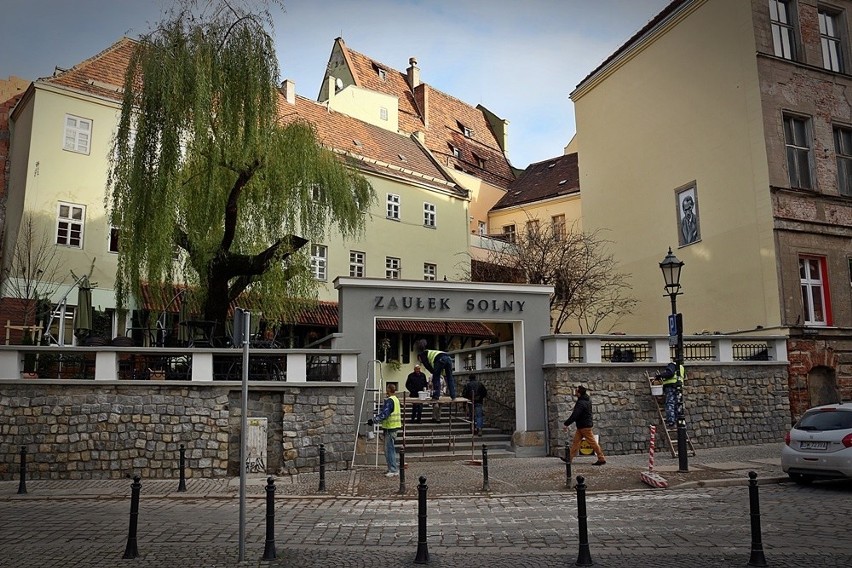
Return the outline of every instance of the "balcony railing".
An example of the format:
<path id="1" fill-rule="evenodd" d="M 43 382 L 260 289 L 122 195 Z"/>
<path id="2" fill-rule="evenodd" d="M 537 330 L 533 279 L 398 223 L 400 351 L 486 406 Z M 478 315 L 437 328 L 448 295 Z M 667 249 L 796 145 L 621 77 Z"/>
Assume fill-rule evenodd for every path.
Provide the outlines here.
<path id="1" fill-rule="evenodd" d="M 241 380 L 243 375 L 243 349 L 187 348 L 153 348 L 108 346 L 96 347 L 50 347 L 17 345 L 13 346 L 0 346 L 0 379 L 31 377 L 57 379 L 132 380 L 171 380 L 194 381 Z M 357 352 L 349 350 L 311 349 L 250 349 L 248 363 L 248 380 L 283 381 L 293 383 L 315 381 L 357 383 Z"/>

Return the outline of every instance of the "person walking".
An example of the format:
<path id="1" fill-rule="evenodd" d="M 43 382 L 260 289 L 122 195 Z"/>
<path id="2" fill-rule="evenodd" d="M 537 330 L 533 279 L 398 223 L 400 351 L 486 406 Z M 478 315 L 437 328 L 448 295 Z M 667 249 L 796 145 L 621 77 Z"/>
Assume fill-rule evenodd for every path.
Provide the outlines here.
<path id="1" fill-rule="evenodd" d="M 665 420 L 667 428 L 672 428 L 676 426 L 677 414 L 676 410 L 677 402 L 677 395 L 678 387 L 682 387 L 686 377 L 685 369 L 683 365 L 677 365 L 673 360 L 661 371 L 655 374 L 655 378 L 661 379 L 665 398 Z"/>
<path id="2" fill-rule="evenodd" d="M 462 396 L 468 399 L 473 403 L 471 419 L 474 425 L 474 431 L 475 435 L 482 436 L 482 430 L 484 423 L 484 401 L 487 395 L 487 390 L 485 386 L 477 380 L 476 375 L 470 374 L 467 384 L 463 387 Z"/>
<path id="3" fill-rule="evenodd" d="M 570 425 L 575 423 L 576 429 L 572 442 L 569 456 L 561 458 L 564 461 L 568 461 L 572 462 L 579 450 L 582 440 L 586 440 L 591 446 L 598 460 L 592 465 L 599 466 L 606 464 L 606 460 L 602 450 L 595 438 L 593 431 L 592 406 L 590 398 L 585 387 L 581 385 L 576 388 L 575 395 L 577 399 L 571 415 L 564 421 L 563 431 L 567 432 Z"/>
<path id="4" fill-rule="evenodd" d="M 384 430 L 385 442 L 385 456 L 388 470 L 385 475 L 389 477 L 399 476 L 399 468 L 395 444 L 398 430 L 402 427 L 401 410 L 400 402 L 396 394 L 396 385 L 390 382 L 386 387 L 386 393 L 387 397 L 380 412 L 372 418 L 368 420 L 367 425 L 372 426 L 376 423 L 380 423 L 380 427 Z"/>
<path id="5" fill-rule="evenodd" d="M 411 423 L 422 423 L 423 402 L 419 402 L 419 393 L 426 390 L 428 384 L 426 375 L 421 370 L 421 365 L 415 365 L 412 373 L 408 375 L 405 386 L 409 393 L 412 399 L 411 418 Z"/>
<path id="6" fill-rule="evenodd" d="M 440 378 L 443 372 L 450 398 L 456 400 L 456 385 L 453 377 L 452 358 L 445 352 L 438 350 L 431 350 L 427 349 L 427 342 L 424 338 L 415 342 L 415 347 L 417 354 L 417 359 L 432 375 L 432 399 L 437 400 L 440 396 Z"/>

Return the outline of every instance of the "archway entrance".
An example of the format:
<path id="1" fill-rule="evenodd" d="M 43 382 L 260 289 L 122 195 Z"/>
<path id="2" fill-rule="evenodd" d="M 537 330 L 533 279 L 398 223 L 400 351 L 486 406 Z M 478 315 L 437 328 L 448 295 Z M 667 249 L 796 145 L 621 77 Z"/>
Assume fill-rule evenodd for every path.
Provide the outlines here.
<path id="1" fill-rule="evenodd" d="M 542 337 L 550 333 L 549 299 L 553 289 L 549 286 L 482 283 L 462 283 L 349 278 L 339 278 L 335 280 L 339 301 L 339 336 L 335 342 L 335 348 L 358 350 L 358 387 L 355 400 L 361 400 L 364 393 L 364 380 L 377 350 L 375 329 L 378 319 L 392 319 L 450 321 L 505 322 L 512 324 L 514 343 L 515 431 L 513 435 L 513 446 L 518 457 L 545 455 L 545 393 L 542 367 L 543 355 Z M 370 417 L 360 414 L 355 419 L 362 423 Z M 356 414 L 364 411 L 356 406 Z"/>

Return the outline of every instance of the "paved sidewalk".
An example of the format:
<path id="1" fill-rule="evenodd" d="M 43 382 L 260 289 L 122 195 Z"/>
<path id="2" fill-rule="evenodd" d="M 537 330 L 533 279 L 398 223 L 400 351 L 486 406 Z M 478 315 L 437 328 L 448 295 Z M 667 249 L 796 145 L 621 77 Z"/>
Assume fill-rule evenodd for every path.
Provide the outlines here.
<path id="1" fill-rule="evenodd" d="M 484 491 L 484 471 L 479 461 L 482 456 L 460 456 L 458 460 L 408 463 L 405 473 L 405 488 L 401 493 L 401 478 L 386 478 L 383 457 L 378 464 L 356 466 L 353 470 L 325 471 L 325 491 L 319 491 L 320 473 L 275 478 L 276 498 L 299 497 L 333 498 L 350 497 L 417 498 L 419 477 L 426 477 L 429 498 L 493 495 L 556 494 L 575 491 L 567 485 L 566 465 L 556 457 L 490 459 L 488 465 L 488 490 Z M 747 485 L 749 471 L 756 471 L 760 484 L 775 483 L 786 479 L 780 468 L 781 443 L 721 448 L 699 449 L 696 456 L 689 456 L 689 473 L 678 473 L 678 461 L 669 455 L 657 456 L 655 470 L 669 483 L 669 489 L 695 487 Z M 575 484 L 577 476 L 584 476 L 588 493 L 620 491 L 666 491 L 643 484 L 640 474 L 648 471 L 648 458 L 644 455 L 608 455 L 606 466 L 594 467 L 595 456 L 579 457 L 573 465 L 571 481 Z M 19 479 L 0 482 L 0 500 L 46 498 L 126 498 L 130 495 L 132 480 L 52 480 L 26 479 L 27 495 L 18 495 Z M 239 494 L 239 478 L 219 479 L 193 478 L 188 471 L 185 492 L 178 492 L 178 479 L 142 479 L 142 493 L 147 497 L 192 498 L 236 498 Z M 252 498 L 264 498 L 268 475 L 248 477 L 246 495 Z"/>

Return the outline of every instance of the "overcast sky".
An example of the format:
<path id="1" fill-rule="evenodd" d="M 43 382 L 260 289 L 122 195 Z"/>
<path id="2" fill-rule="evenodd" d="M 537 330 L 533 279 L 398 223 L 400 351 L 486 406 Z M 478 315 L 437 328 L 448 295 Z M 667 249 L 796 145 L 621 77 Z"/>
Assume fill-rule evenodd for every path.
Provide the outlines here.
<path id="1" fill-rule="evenodd" d="M 573 108 L 568 96 L 578 82 L 659 12 L 671 0 L 284 0 L 285 12 L 275 12 L 276 26 L 274 30 L 282 78 L 294 79 L 298 94 L 316 99 L 335 37 L 342 37 L 350 48 L 402 72 L 407 68 L 409 57 L 417 57 L 423 82 L 474 106 L 480 103 L 509 123 L 509 158 L 517 168 L 559 155 L 575 132 Z M 161 19 L 162 8 L 172 4 L 165 0 L 2 0 L 0 35 L 0 79 L 12 75 L 32 80 L 52 73 L 55 66 L 70 67 L 104 49 L 124 35 L 137 37 Z"/>

